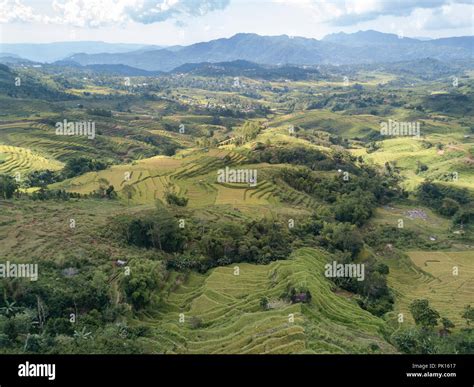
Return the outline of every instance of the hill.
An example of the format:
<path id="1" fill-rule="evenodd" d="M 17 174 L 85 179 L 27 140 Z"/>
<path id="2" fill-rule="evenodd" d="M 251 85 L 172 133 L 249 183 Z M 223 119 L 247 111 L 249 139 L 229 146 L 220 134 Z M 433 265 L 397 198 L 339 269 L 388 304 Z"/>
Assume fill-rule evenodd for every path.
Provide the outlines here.
<path id="1" fill-rule="evenodd" d="M 38 43 L 36 44 L 20 43 L 10 44 L 4 43 L 0 44 L 0 52 L 14 54 L 33 61 L 42 62 L 51 62 L 63 59 L 75 53 L 86 53 L 90 54 L 101 53 L 117 53 L 145 49 L 144 45 L 138 44 L 109 43 L 97 41 L 73 41 L 71 42 Z M 150 48 L 157 48 L 155 45 Z"/>
<path id="2" fill-rule="evenodd" d="M 187 74 L 199 76 L 213 77 L 218 76 L 229 76 L 233 77 L 238 76 L 260 79 L 271 80 L 279 80 L 283 79 L 294 80 L 302 80 L 310 78 L 314 78 L 319 75 L 319 71 L 314 68 L 305 68 L 294 66 L 265 66 L 243 60 L 235 60 L 237 61 L 211 63 L 207 62 L 201 63 L 188 63 L 173 69 L 171 73 L 178 74 Z"/>
<path id="3" fill-rule="evenodd" d="M 146 343 L 157 352 L 176 353 L 233 353 L 250 354 L 260 353 L 271 354 L 300 353 L 373 353 L 375 349 L 387 353 L 395 352 L 394 348 L 384 340 L 384 322 L 359 308 L 355 302 L 336 293 L 334 286 L 324 275 L 324 265 L 330 256 L 316 249 L 302 249 L 295 252 L 290 259 L 265 266 L 238 264 L 239 275 L 235 275 L 235 266 L 218 268 L 205 275 L 192 274 L 182 282 L 180 275 L 171 275 L 168 287 L 177 283 L 161 305 L 149 309 L 141 315 L 140 323 L 150 327 L 152 331 L 152 338 Z M 313 296 L 311 304 L 292 304 L 278 299 L 290 287 L 302 287 L 308 288 Z M 269 307 L 266 311 L 259 305 L 262 298 L 269 299 Z M 179 322 L 179 313 L 184 314 L 184 323 Z"/>

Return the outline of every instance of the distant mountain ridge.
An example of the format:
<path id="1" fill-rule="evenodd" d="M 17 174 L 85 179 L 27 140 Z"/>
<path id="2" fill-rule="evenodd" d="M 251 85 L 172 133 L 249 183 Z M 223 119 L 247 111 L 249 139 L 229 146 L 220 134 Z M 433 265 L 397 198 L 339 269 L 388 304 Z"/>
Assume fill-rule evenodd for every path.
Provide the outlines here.
<path id="1" fill-rule="evenodd" d="M 79 52 L 90 54 L 105 53 L 119 53 L 128 52 L 136 50 L 138 51 L 146 49 L 158 49 L 163 47 L 157 46 L 149 46 L 140 44 L 109 43 L 97 41 L 74 41 L 70 42 L 63 42 L 45 43 L 31 44 L 27 43 L 15 44 L 0 44 L 0 54 L 8 53 L 9 56 L 16 55 L 29 60 L 39 62 L 51 62 L 60 60 Z"/>
<path id="2" fill-rule="evenodd" d="M 208 63 L 231 62 L 239 60 L 274 66 L 281 65 L 307 65 L 312 66 L 322 64 L 343 65 L 385 63 L 415 60 L 429 58 L 445 62 L 456 60 L 474 59 L 474 36 L 469 36 L 434 39 L 422 39 L 408 38 L 376 31 L 370 30 L 348 34 L 342 32 L 328 35 L 321 40 L 283 35 L 277 36 L 263 36 L 251 33 L 240 33 L 228 38 L 224 38 L 182 46 L 161 47 L 150 45 L 128 44 L 116 44 L 101 42 L 63 42 L 47 44 L 0 44 L 0 55 L 8 53 L 8 57 L 18 57 L 37 62 L 48 62 L 61 61 L 74 62 L 83 66 L 96 65 L 121 65 L 147 71 L 170 71 L 185 64 L 194 63 Z"/>
<path id="3" fill-rule="evenodd" d="M 177 46 L 164 49 L 122 53 L 76 54 L 67 59 L 84 65 L 99 64 L 122 64 L 150 71 L 168 71 L 187 63 L 218 62 L 227 62 L 242 60 L 269 65 L 278 65 L 282 64 L 297 65 L 378 63 L 413 60 L 428 57 L 443 61 L 474 58 L 474 40 L 473 36 L 425 40 L 399 37 L 393 34 L 388 34 L 375 31 L 362 31 L 352 34 L 341 33 L 328 35 L 321 40 L 283 35 L 277 36 L 262 36 L 255 34 L 240 33 L 231 37 L 193 44 L 188 46 Z"/>

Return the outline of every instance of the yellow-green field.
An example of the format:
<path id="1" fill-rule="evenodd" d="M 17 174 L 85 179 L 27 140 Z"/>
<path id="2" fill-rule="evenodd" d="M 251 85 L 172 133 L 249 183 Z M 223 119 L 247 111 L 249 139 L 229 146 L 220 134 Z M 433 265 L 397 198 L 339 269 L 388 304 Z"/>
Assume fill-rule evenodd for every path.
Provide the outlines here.
<path id="1" fill-rule="evenodd" d="M 377 165 L 382 166 L 388 162 L 395 163 L 395 165 L 401 169 L 401 174 L 404 178 L 402 184 L 407 190 L 411 191 L 415 190 L 417 186 L 427 178 L 446 184 L 451 184 L 458 187 L 462 187 L 474 190 L 474 160 L 469 157 L 468 151 L 474 145 L 471 143 L 451 142 L 444 140 L 442 135 L 433 135 L 426 138 L 420 139 L 409 137 L 392 138 L 379 142 L 381 148 L 372 153 L 367 153 L 365 148 L 355 149 L 350 152 L 356 156 L 361 156 L 366 160 Z M 427 149 L 424 145 L 424 141 L 428 141 L 434 144 L 439 143 L 444 144 L 444 148 L 440 150 L 433 146 Z M 418 163 L 424 164 L 428 166 L 429 170 L 416 174 Z M 450 174 L 457 172 L 457 179 L 449 178 Z"/>
<path id="2" fill-rule="evenodd" d="M 47 158 L 33 152 L 29 149 L 19 147 L 4 145 L 0 145 L 0 173 L 11 174 L 15 175 L 18 173 L 23 174 L 35 170 L 42 170 L 46 169 L 55 170 L 59 170 L 63 167 L 63 163 L 53 159 Z"/>
<path id="3" fill-rule="evenodd" d="M 408 306 L 415 299 L 428 299 L 432 307 L 439 311 L 442 317 L 447 317 L 453 321 L 458 328 L 466 326 L 466 322 L 461 317 L 464 308 L 468 303 L 472 305 L 474 290 L 474 249 L 469 251 L 444 252 L 438 251 L 410 251 L 406 259 L 396 260 L 386 259 L 386 263 L 390 265 L 390 273 L 388 279 L 390 287 L 395 291 L 397 301 L 394 309 L 395 313 L 403 313 L 407 322 L 413 322 Z"/>
<path id="4" fill-rule="evenodd" d="M 151 352 L 182 353 L 327 353 L 370 353 L 369 344 L 376 344 L 382 352 L 389 353 L 395 350 L 382 337 L 384 321 L 363 310 L 353 301 L 334 292 L 334 286 L 324 275 L 324 265 L 329 256 L 321 251 L 307 248 L 296 251 L 290 259 L 266 265 L 255 265 L 244 263 L 214 269 L 206 275 L 193 273 L 185 280 L 175 274 L 171 277 L 169 294 L 163 301 L 140 316 L 140 323 L 146 323 L 153 331 L 153 338 L 146 343 Z M 313 296 L 311 305 L 283 303 L 279 298 L 288 286 L 306 286 Z M 259 302 L 265 296 L 270 302 L 270 309 L 263 310 Z"/>
<path id="5" fill-rule="evenodd" d="M 455 232 L 459 230 L 450 230 L 451 226 L 451 221 L 447 218 L 441 217 L 428 208 L 423 206 L 414 206 L 397 204 L 377 208 L 373 217 L 370 222 L 370 225 L 385 225 L 398 228 L 399 219 L 403 220 L 403 228 L 414 232 L 417 236 L 430 243 L 430 237 L 434 237 L 437 241 L 441 240 L 445 241 L 457 235 Z M 426 217 L 419 217 L 413 214 L 422 214 Z"/>

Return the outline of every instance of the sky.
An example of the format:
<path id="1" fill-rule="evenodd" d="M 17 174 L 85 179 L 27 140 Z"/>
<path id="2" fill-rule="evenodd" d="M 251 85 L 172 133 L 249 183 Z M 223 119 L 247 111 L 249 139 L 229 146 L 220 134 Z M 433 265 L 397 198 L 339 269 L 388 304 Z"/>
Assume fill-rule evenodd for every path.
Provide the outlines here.
<path id="1" fill-rule="evenodd" d="M 344 32 L 348 33 L 369 29 L 411 37 L 423 37 L 434 38 L 456 36 L 474 35 L 474 0 L 250 0 L 30 0 L 0 0 L 0 43 L 43 43 L 59 41 L 103 41 L 115 43 L 131 43 L 165 45 L 184 45 L 226 37 L 242 32 L 264 35 L 278 35 L 301 36 L 319 39 L 330 33 Z"/>

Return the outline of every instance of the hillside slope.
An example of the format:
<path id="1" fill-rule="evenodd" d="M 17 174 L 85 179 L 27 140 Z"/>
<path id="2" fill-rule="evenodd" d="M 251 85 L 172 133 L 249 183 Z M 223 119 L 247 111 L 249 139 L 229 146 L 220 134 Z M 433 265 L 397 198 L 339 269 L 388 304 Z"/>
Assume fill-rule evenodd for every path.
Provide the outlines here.
<path id="1" fill-rule="evenodd" d="M 147 342 L 149 350 L 156 353 L 364 353 L 374 352 L 369 348 L 379 348 L 381 352 L 390 353 L 396 350 L 384 340 L 384 321 L 363 310 L 353 301 L 334 292 L 335 287 L 324 275 L 324 265 L 329 258 L 329 254 L 310 248 L 296 250 L 290 259 L 263 266 L 244 263 L 215 269 L 206 275 L 192 274 L 181 284 L 181 277 L 172 276 L 169 285 L 171 290 L 163 303 L 151 308 L 140 316 L 140 323 L 146 323 L 153 330 L 153 339 Z M 289 304 L 278 299 L 290 286 L 303 286 L 311 291 L 312 299 L 311 304 Z M 264 310 L 260 305 L 260 300 L 265 297 L 269 300 L 270 309 Z M 180 313 L 184 314 L 184 322 L 180 322 Z M 234 275 L 237 266 L 240 275 Z"/>

